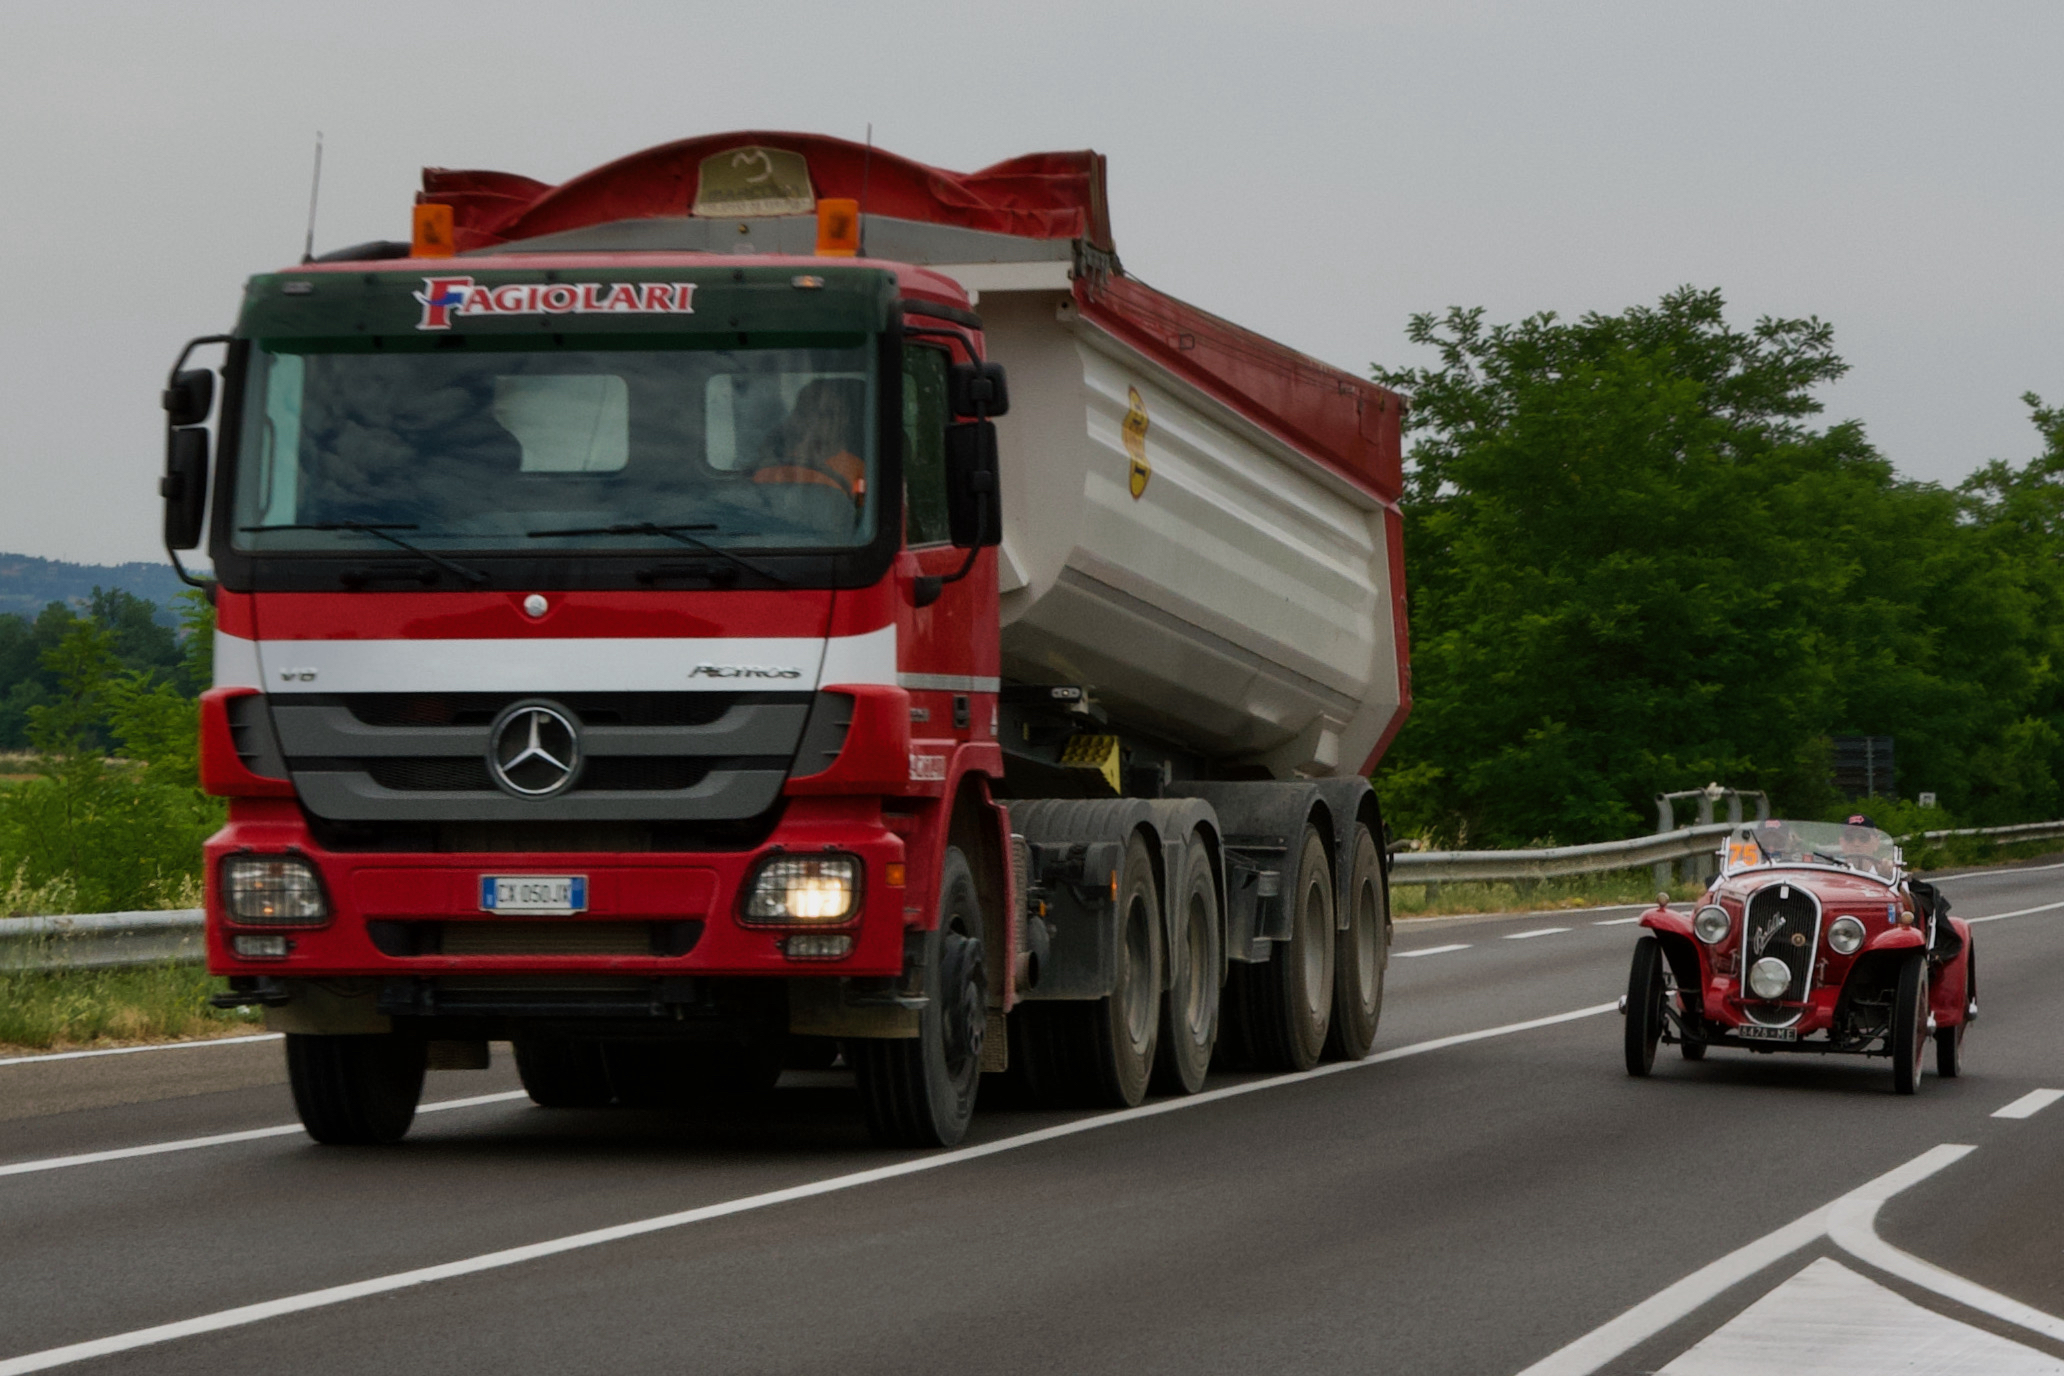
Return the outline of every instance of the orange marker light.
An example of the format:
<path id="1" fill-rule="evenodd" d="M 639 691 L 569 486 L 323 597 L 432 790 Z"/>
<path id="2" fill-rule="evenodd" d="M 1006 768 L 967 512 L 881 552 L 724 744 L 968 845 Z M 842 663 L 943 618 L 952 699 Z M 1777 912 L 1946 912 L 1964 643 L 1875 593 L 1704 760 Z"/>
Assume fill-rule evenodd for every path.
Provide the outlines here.
<path id="1" fill-rule="evenodd" d="M 903 887 L 906 883 L 906 865 L 902 862 L 889 862 L 884 867 L 884 880 L 887 885 L 893 887 Z"/>
<path id="2" fill-rule="evenodd" d="M 413 207 L 413 221 L 411 257 L 450 257 L 454 254 L 453 235 L 453 211 L 451 206 L 442 204 L 418 204 Z"/>
<path id="3" fill-rule="evenodd" d="M 820 256 L 856 256 L 859 250 L 860 220 L 857 200 L 828 198 L 817 201 L 818 226 L 815 253 Z"/>

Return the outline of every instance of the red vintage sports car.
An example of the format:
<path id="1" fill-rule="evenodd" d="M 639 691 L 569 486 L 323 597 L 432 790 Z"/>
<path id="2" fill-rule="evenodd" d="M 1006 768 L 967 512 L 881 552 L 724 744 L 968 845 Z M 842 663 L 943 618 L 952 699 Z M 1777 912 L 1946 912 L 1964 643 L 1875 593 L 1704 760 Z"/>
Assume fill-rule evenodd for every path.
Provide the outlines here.
<path id="1" fill-rule="evenodd" d="M 1686 1060 L 1699 1061 L 1714 1045 L 1760 1052 L 1829 1052 L 1891 1057 L 1895 1092 L 1915 1093 L 1931 1036 L 1940 1076 L 1960 1074 L 1964 1031 L 1976 1015 L 1974 958 L 1969 924 L 1949 916 L 1949 903 L 1934 886 L 1904 873 L 1902 852 L 1893 839 L 1858 816 L 1846 824 L 1773 820 L 1743 826 L 1729 836 L 1720 873 L 1691 916 L 1672 910 L 1665 899 L 1643 916 L 1624 1001 L 1626 1067 L 1634 1077 L 1651 1073 L 1659 1042 L 1678 1044 Z"/>

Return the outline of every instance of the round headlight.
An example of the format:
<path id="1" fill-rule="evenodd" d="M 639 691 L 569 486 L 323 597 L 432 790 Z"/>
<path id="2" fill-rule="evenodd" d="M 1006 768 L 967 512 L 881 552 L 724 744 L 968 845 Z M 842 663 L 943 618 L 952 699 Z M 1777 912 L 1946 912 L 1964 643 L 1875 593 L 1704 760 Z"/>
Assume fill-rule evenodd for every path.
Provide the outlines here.
<path id="1" fill-rule="evenodd" d="M 1841 916 L 1830 926 L 1827 936 L 1828 944 L 1837 953 L 1846 956 L 1854 954 L 1865 941 L 1865 930 L 1861 922 L 1853 916 Z"/>
<path id="2" fill-rule="evenodd" d="M 1731 928 L 1731 919 L 1722 907 L 1708 905 L 1699 909 L 1693 920 L 1694 930 L 1699 939 L 1709 945 L 1717 944 L 1726 938 Z"/>
<path id="3" fill-rule="evenodd" d="M 1749 971 L 1748 982 L 1751 991 L 1760 998 L 1773 1000 L 1781 997 L 1790 988 L 1793 978 L 1791 969 L 1781 960 L 1774 957 L 1765 957 L 1756 961 Z"/>

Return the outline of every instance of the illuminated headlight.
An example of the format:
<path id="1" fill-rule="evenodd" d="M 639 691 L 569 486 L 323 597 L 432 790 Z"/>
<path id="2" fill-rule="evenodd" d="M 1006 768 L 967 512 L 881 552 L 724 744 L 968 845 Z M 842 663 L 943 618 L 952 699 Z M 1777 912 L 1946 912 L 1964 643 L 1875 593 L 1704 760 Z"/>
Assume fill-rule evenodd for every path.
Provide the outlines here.
<path id="1" fill-rule="evenodd" d="M 1693 924 L 1695 933 L 1701 941 L 1709 945 L 1715 945 L 1725 939 L 1731 929 L 1731 921 L 1725 910 L 1717 906 L 1707 906 L 1699 909 L 1694 918 Z"/>
<path id="2" fill-rule="evenodd" d="M 1854 954 L 1865 941 L 1865 930 L 1861 922 L 1853 916 L 1841 916 L 1830 926 L 1827 936 L 1828 944 L 1836 953 L 1846 956 Z"/>
<path id="3" fill-rule="evenodd" d="M 741 916 L 744 922 L 775 925 L 802 924 L 834 924 L 846 921 L 857 909 L 861 863 L 855 856 L 835 855 L 807 857 L 781 856 L 765 863 L 754 878 Z"/>
<path id="4" fill-rule="evenodd" d="M 1748 983 L 1751 990 L 1757 997 L 1772 1000 L 1780 998 L 1789 989 L 1793 978 L 1791 969 L 1783 961 L 1773 957 L 1765 957 L 1756 961 L 1750 969 Z"/>
<path id="5" fill-rule="evenodd" d="M 330 915 L 322 887 L 312 865 L 298 857 L 232 856 L 223 862 L 221 878 L 224 901 L 233 920 L 244 925 L 313 926 L 327 922 Z"/>

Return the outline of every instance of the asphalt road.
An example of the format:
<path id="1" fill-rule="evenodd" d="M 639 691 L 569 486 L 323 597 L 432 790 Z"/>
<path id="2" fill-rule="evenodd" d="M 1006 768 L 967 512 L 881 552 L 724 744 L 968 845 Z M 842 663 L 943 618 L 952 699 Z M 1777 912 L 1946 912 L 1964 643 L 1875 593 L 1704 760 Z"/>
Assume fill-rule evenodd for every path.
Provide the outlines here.
<path id="1" fill-rule="evenodd" d="M 504 1048 L 490 1072 L 433 1072 L 425 1101 L 470 1101 L 428 1112 L 396 1149 L 325 1150 L 297 1132 L 272 1041 L 0 1065 L 0 1374 L 51 1368 L 98 1372 L 960 1372 L 1700 1373 L 1859 1370 L 1871 1341 L 1950 1354 L 1929 1371 L 2063 1370 L 2064 1294 L 2064 1107 L 1994 1113 L 2064 1079 L 2064 864 L 1947 880 L 1960 916 L 2014 914 L 1978 927 L 1982 1016 L 1967 1040 L 1967 1075 L 1895 1098 L 1886 1061 L 1716 1053 L 1694 1066 L 1666 1051 L 1649 1081 L 1624 1075 L 1614 1012 L 1636 930 L 1616 912 L 1410 923 L 1401 929 L 1376 1056 L 1302 1077 L 1214 1077 L 1211 1093 L 1107 1116 L 985 1110 L 965 1148 L 927 1155 L 871 1148 L 839 1076 L 792 1077 L 763 1110 L 709 1117 L 536 1109 L 518 1096 Z"/>

